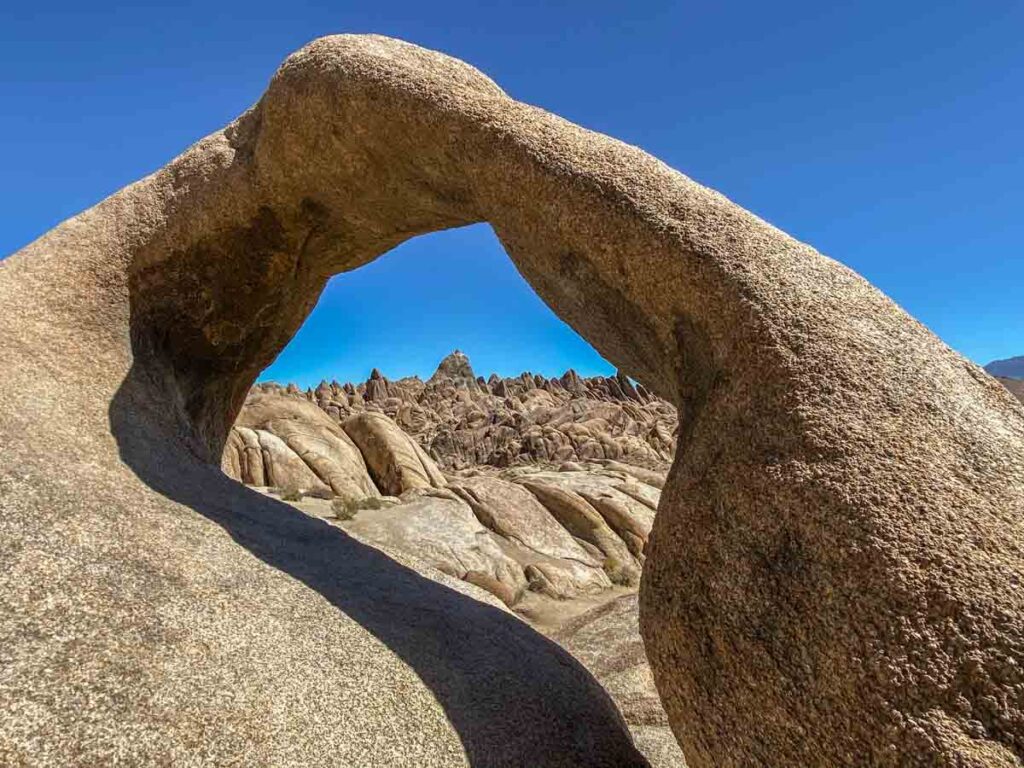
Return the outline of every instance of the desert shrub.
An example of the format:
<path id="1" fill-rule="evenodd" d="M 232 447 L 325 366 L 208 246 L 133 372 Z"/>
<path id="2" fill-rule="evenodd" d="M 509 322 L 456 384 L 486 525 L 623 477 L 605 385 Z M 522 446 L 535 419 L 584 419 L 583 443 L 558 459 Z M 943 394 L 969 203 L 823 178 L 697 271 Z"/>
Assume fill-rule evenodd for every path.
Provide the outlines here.
<path id="1" fill-rule="evenodd" d="M 284 501 L 299 501 L 304 497 L 304 492 L 297 487 L 289 486 L 280 489 L 280 498 Z"/>
<path id="2" fill-rule="evenodd" d="M 332 502 L 331 506 L 336 519 L 341 520 L 351 520 L 359 510 L 358 500 L 336 497 Z"/>
<path id="3" fill-rule="evenodd" d="M 635 568 L 622 562 L 621 560 L 613 556 L 609 556 L 604 561 L 602 566 L 612 583 L 621 586 L 635 586 L 638 581 L 639 574 Z"/>
<path id="4" fill-rule="evenodd" d="M 393 501 L 388 501 L 378 497 L 367 497 L 360 499 L 347 499 L 340 497 L 335 497 L 332 503 L 332 510 L 334 511 L 336 519 L 343 520 L 350 520 L 361 510 L 375 510 L 395 505 Z"/>

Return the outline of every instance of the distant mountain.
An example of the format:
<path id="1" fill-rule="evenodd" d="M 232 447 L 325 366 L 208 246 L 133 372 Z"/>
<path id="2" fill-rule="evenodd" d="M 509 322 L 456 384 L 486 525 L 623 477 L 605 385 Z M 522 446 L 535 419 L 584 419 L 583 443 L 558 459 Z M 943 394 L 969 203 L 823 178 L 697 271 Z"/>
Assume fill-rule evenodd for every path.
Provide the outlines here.
<path id="1" fill-rule="evenodd" d="M 996 377 L 998 381 L 1002 384 L 1024 404 L 1024 379 L 1018 379 L 1002 377 Z"/>
<path id="2" fill-rule="evenodd" d="M 1024 356 L 1018 356 L 1016 357 L 994 361 L 985 366 L 985 370 L 991 375 L 998 377 L 1018 379 L 1024 379 Z"/>

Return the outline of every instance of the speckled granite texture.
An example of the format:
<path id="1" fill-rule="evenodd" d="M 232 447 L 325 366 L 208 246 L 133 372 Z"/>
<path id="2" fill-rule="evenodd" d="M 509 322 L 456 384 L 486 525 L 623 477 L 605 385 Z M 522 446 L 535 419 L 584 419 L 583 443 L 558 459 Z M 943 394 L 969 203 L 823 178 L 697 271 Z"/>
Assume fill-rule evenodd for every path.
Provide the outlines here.
<path id="1" fill-rule="evenodd" d="M 383 37 L 339 36 L 316 41 L 286 60 L 257 106 L 156 173 L 65 223 L 1 264 L 0 469 L 0 762 L 5 764 L 380 765 L 641 765 L 622 721 L 602 689 L 560 650 L 494 606 L 478 602 L 228 480 L 215 467 L 228 430 L 254 378 L 297 330 L 330 275 L 359 267 L 417 233 L 488 220 L 517 266 L 543 299 L 614 364 L 680 409 L 679 447 L 651 537 L 641 594 L 641 630 L 668 717 L 691 765 L 1019 765 L 1024 754 L 1024 409 L 1002 386 L 954 353 L 861 278 L 642 152 L 511 99 L 482 74 L 455 59 Z"/>

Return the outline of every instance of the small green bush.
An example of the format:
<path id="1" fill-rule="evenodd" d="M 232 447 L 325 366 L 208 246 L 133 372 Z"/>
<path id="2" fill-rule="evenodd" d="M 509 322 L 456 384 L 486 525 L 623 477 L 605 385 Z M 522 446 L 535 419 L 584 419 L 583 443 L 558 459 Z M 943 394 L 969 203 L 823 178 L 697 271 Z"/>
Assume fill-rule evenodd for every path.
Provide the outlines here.
<path id="1" fill-rule="evenodd" d="M 377 497 L 367 497 L 360 499 L 345 499 L 337 496 L 332 503 L 332 510 L 334 511 L 336 519 L 343 520 L 351 520 L 360 510 L 375 510 L 384 508 L 392 505 Z"/>
<path id="2" fill-rule="evenodd" d="M 337 497 L 332 502 L 331 506 L 336 519 L 344 521 L 352 519 L 359 510 L 358 501 L 356 500 Z"/>

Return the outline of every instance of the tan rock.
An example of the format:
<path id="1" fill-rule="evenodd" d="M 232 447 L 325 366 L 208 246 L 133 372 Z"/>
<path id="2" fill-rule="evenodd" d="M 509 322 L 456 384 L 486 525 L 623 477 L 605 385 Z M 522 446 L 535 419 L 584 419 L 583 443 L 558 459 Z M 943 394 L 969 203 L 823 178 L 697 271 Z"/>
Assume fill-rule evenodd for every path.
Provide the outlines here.
<path id="1" fill-rule="evenodd" d="M 570 391 L 557 379 L 548 380 L 529 374 L 503 380 L 492 374 L 492 383 L 478 381 L 466 356 L 458 351 L 441 361 L 435 373 L 425 383 L 415 376 L 391 382 L 376 368 L 366 382 L 345 385 L 343 391 L 362 395 L 351 401 L 328 398 L 324 385 L 315 390 L 310 399 L 338 423 L 365 410 L 387 414 L 443 468 L 452 470 L 485 464 L 503 467 L 521 463 L 558 462 L 584 457 L 622 460 L 667 467 L 676 444 L 671 434 L 677 420 L 675 408 L 665 400 L 649 396 L 641 403 L 616 383 L 614 392 L 608 392 L 608 378 L 580 379 Z M 254 386 L 253 395 L 266 392 L 306 400 L 306 395 L 270 382 Z M 522 397 L 508 397 L 513 391 Z"/>
<path id="2" fill-rule="evenodd" d="M 666 473 L 656 471 L 612 460 L 609 460 L 602 463 L 609 470 L 619 471 L 631 476 L 642 482 L 659 490 L 663 488 L 666 481 Z"/>
<path id="3" fill-rule="evenodd" d="M 237 432 L 239 427 L 258 428 L 282 440 L 291 450 L 333 494 L 346 499 L 356 500 L 381 495 L 370 477 L 360 451 L 346 433 L 312 402 L 273 395 L 258 394 L 247 399 L 233 432 Z M 285 470 L 267 463 L 268 473 L 276 478 Z M 270 482 L 283 487 L 284 483 Z"/>
<path id="4" fill-rule="evenodd" d="M 616 535 L 603 518 L 583 497 L 572 491 L 525 479 L 518 481 L 536 497 L 561 525 L 578 538 L 595 546 L 604 556 L 603 566 L 613 582 L 629 585 L 639 583 L 639 564 L 634 558 L 625 542 Z"/>
<path id="5" fill-rule="evenodd" d="M 380 37 L 340 36 L 317 40 L 285 61 L 255 108 L 156 172 L 52 230 L 0 265 L 0 307 L 10 308 L 0 340 L 0 489 L 0 635 L 5 649 L 0 743 L 5 763 L 236 763 L 393 765 L 464 764 L 642 765 L 616 712 L 592 678 L 512 617 L 449 590 L 230 480 L 218 467 L 231 425 L 253 380 L 301 325 L 331 274 L 356 268 L 416 234 L 486 220 L 539 296 L 625 374 L 678 405 L 680 454 L 667 481 L 650 540 L 641 593 L 641 631 L 670 722 L 692 765 L 1016 764 L 1024 757 L 1024 589 L 1024 412 L 1011 394 L 852 272 L 644 153 L 518 102 L 473 68 L 446 56 Z"/>
<path id="6" fill-rule="evenodd" d="M 461 478 L 449 485 L 449 489 L 456 493 L 468 504 L 482 524 L 514 545 L 505 551 L 527 570 L 527 575 L 542 576 L 545 591 L 556 597 L 563 598 L 598 592 L 609 588 L 611 584 L 602 567 L 602 561 L 586 551 L 534 496 L 522 486 L 493 476 L 478 476 L 470 478 Z"/>
<path id="7" fill-rule="evenodd" d="M 287 491 L 297 491 L 311 493 L 324 493 L 330 489 L 286 442 L 271 432 L 263 430 L 255 430 L 263 456 L 263 465 L 266 471 L 266 481 L 268 485 Z"/>
<path id="8" fill-rule="evenodd" d="M 244 447 L 244 443 L 236 430 L 232 429 L 228 437 L 221 459 L 221 467 L 223 472 L 230 477 L 241 482 L 243 481 L 243 473 L 242 468 L 244 459 L 243 455 Z"/>
<path id="9" fill-rule="evenodd" d="M 250 485 L 263 486 L 271 484 L 267 479 L 267 472 L 264 461 L 264 454 L 257 433 L 249 428 L 236 426 L 231 431 L 238 437 L 238 457 L 241 476 L 241 481 Z"/>
<path id="10" fill-rule="evenodd" d="M 348 419 L 343 425 L 345 431 L 362 453 L 371 474 L 380 490 L 387 495 L 399 495 L 408 489 L 419 488 L 442 487 L 447 483 L 444 476 L 418 444 L 398 427 L 392 420 L 382 414 L 366 412 Z"/>
<path id="11" fill-rule="evenodd" d="M 648 520 L 641 516 L 631 514 L 629 506 L 610 494 L 580 492 L 580 496 L 588 502 L 605 520 L 612 529 L 627 545 L 631 553 L 642 565 L 644 561 L 644 549 L 648 540 L 653 521 Z"/>
<path id="12" fill-rule="evenodd" d="M 354 534 L 362 540 L 389 551 L 400 551 L 415 557 L 446 573 L 483 587 L 511 606 L 526 587 L 527 583 L 522 567 L 503 552 L 498 540 L 480 524 L 467 504 L 448 491 L 413 489 L 413 495 L 402 497 L 403 504 L 376 509 L 363 509 L 343 524 L 346 531 Z M 505 586 L 501 591 L 490 587 L 481 574 Z M 476 574 L 467 580 L 467 573 Z"/>
<path id="13" fill-rule="evenodd" d="M 566 649 L 592 672 L 613 697 L 630 729 L 638 746 L 648 759 L 652 768 L 686 768 L 683 753 L 673 736 L 667 716 L 661 703 L 640 635 L 638 623 L 638 596 L 631 594 L 612 599 L 563 624 L 552 634 L 552 638 Z"/>
<path id="14" fill-rule="evenodd" d="M 544 471 L 531 471 L 522 476 L 526 479 L 571 491 L 587 499 L 606 499 L 613 502 L 619 511 L 608 510 L 618 522 L 610 524 L 614 530 L 630 530 L 646 542 L 653 525 L 661 494 L 659 489 L 636 480 L 630 475 L 604 468 L 596 468 L 588 471 L 567 473 Z"/>
<path id="15" fill-rule="evenodd" d="M 516 603 L 520 595 L 521 591 L 500 580 L 488 573 L 471 569 L 464 574 L 463 580 L 487 591 L 499 599 L 507 606 L 511 606 Z"/>

